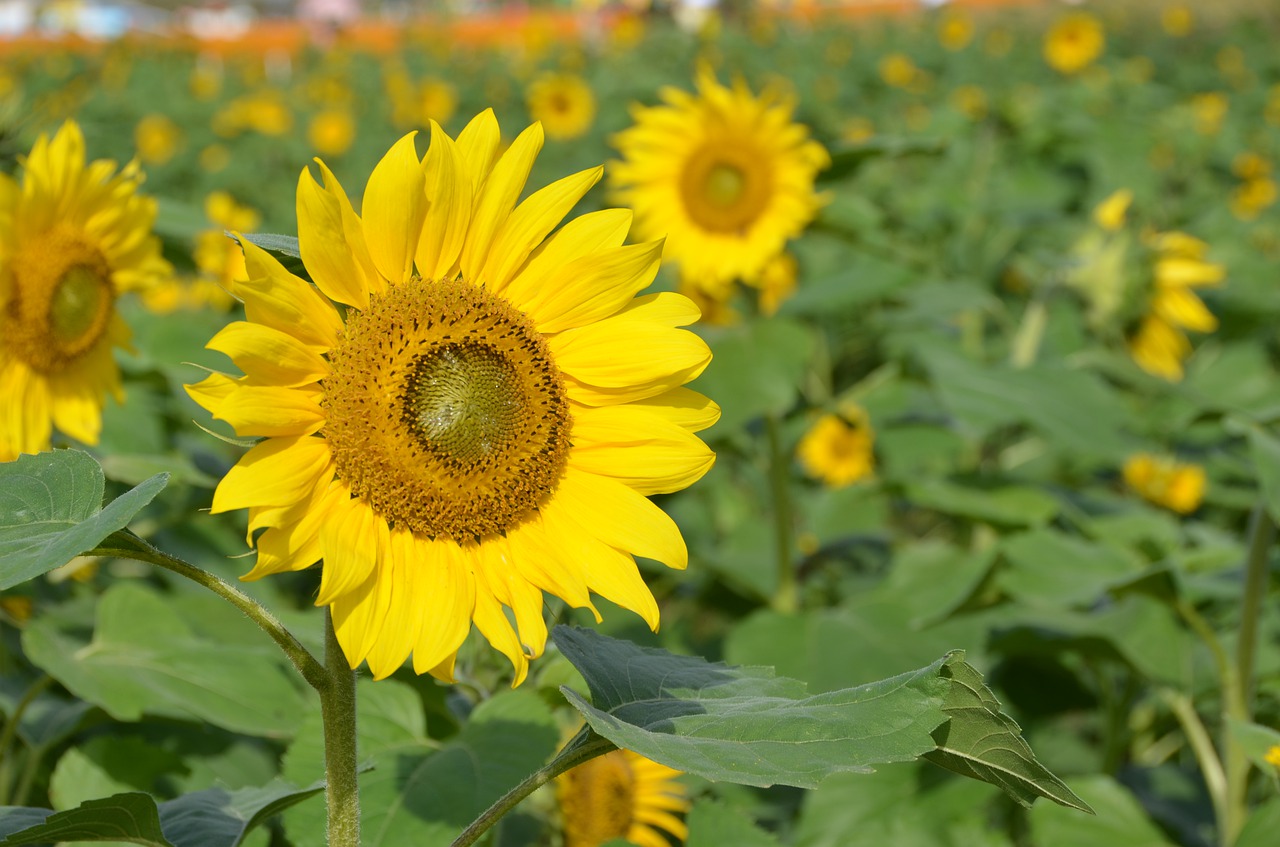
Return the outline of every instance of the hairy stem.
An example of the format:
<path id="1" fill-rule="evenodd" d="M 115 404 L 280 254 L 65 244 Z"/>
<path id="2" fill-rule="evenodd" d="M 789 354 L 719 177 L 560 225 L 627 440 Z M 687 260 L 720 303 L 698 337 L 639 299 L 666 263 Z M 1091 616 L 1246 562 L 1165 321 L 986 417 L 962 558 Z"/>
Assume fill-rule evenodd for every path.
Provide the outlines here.
<path id="1" fill-rule="evenodd" d="M 330 610 L 325 610 L 325 667 L 330 683 L 320 691 L 325 755 L 328 846 L 333 847 L 357 847 L 360 843 L 360 811 L 357 781 L 356 705 L 355 676 L 337 640 Z"/>
<path id="2" fill-rule="evenodd" d="M 452 842 L 451 847 L 469 847 L 475 843 L 506 814 L 516 807 L 523 799 L 558 776 L 585 762 L 616 749 L 614 744 L 584 727 L 566 746 L 554 760 L 527 778 L 498 800 L 476 819 Z"/>

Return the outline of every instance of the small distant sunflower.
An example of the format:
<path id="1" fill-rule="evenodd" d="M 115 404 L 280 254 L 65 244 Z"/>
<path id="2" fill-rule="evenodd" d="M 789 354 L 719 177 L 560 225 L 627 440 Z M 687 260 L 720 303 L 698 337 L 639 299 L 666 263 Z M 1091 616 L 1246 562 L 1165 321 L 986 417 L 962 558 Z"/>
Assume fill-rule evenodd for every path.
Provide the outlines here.
<path id="1" fill-rule="evenodd" d="M 311 119 L 308 126 L 308 140 L 312 148 L 323 156 L 341 156 L 351 148 L 356 136 L 356 120 L 347 108 L 339 106 L 327 108 L 315 114 Z"/>
<path id="2" fill-rule="evenodd" d="M 557 140 L 572 140 L 585 135 L 590 129 L 595 117 L 597 108 L 595 96 L 589 84 L 579 76 L 562 73 L 549 73 L 538 77 L 529 85 L 526 100 L 529 113 L 533 120 L 541 122 L 547 137 Z"/>
<path id="3" fill-rule="evenodd" d="M 798 458 L 809 475 L 821 480 L 830 488 L 838 488 L 850 485 L 873 475 L 875 470 L 874 447 L 875 434 L 866 411 L 851 402 L 841 405 L 838 414 L 824 414 L 803 437 L 797 448 Z"/>
<path id="4" fill-rule="evenodd" d="M 637 236 L 652 239 L 667 234 L 666 257 L 678 263 L 683 276 L 708 291 L 724 290 L 735 280 L 752 280 L 814 217 L 827 198 L 813 190 L 815 175 L 831 162 L 826 149 L 809 138 L 808 128 L 791 120 L 795 100 L 781 89 L 773 86 L 755 98 L 742 81 L 725 88 L 705 66 L 698 74 L 698 96 L 670 87 L 662 89 L 663 106 L 633 106 L 635 125 L 614 136 L 613 142 L 623 156 L 609 174 L 614 199 L 635 209 Z"/>
<path id="5" fill-rule="evenodd" d="M 1154 253 L 1147 310 L 1128 342 L 1131 356 L 1138 365 L 1148 372 L 1170 381 L 1180 381 L 1184 374 L 1183 364 L 1193 351 L 1185 331 L 1208 333 L 1217 329 L 1217 320 L 1195 293 L 1196 288 L 1219 285 L 1226 279 L 1223 266 L 1204 260 L 1209 246 L 1202 241 L 1182 233 L 1172 232 L 1156 235 L 1151 240 Z"/>
<path id="6" fill-rule="evenodd" d="M 1206 475 L 1203 468 L 1194 464 L 1176 462 L 1170 458 L 1141 453 L 1129 458 L 1124 465 L 1123 476 L 1127 485 L 1146 500 L 1180 514 L 1190 514 L 1198 508 L 1203 500 L 1206 487 Z"/>
<path id="7" fill-rule="evenodd" d="M 86 163 L 84 137 L 78 125 L 68 120 L 51 139 L 41 134 L 25 160 L 20 182 L 0 173 L 0 461 L 49 448 L 53 427 L 86 444 L 98 443 L 105 394 L 123 399 L 113 348 L 126 346 L 131 332 L 114 307 L 120 294 L 149 287 L 168 275 L 170 268 L 160 255 L 159 242 L 151 233 L 157 203 L 136 193 L 143 177 L 135 164 L 120 170 L 108 159 Z"/>
<path id="8" fill-rule="evenodd" d="M 636 296 L 658 273 L 661 241 L 624 246 L 632 214 L 616 208 L 583 215 L 550 234 L 603 173 L 598 167 L 559 180 L 516 204 L 544 138 L 537 123 L 520 134 L 501 157 L 498 121 L 486 110 L 453 140 L 434 124 L 425 160 L 419 159 L 412 132 L 395 144 L 371 173 L 359 216 L 329 169 L 320 163 L 323 186 L 304 170 L 297 195 L 300 254 L 316 288 L 287 272 L 270 254 L 245 242 L 249 281 L 233 285 L 249 320 L 228 325 L 208 345 L 229 355 L 246 376 L 212 375 L 187 391 L 240 436 L 265 436 L 229 471 L 214 493 L 213 512 L 248 508 L 250 533 L 258 531 L 256 565 L 245 579 L 305 568 L 323 558 L 317 605 L 330 605 L 338 638 L 353 668 L 366 660 L 378 679 L 395 672 L 412 652 L 414 671 L 451 679 L 455 654 L 473 623 L 512 662 L 517 685 L 546 643 L 543 590 L 592 611 L 591 591 L 633 610 L 656 629 L 659 609 L 632 560 L 636 554 L 682 569 L 688 556 L 677 525 L 645 495 L 681 490 L 709 470 L 715 455 L 694 435 L 719 417 L 715 404 L 682 386 L 704 370 L 711 354 L 697 334 L 677 328 L 698 320 L 690 300 L 671 293 Z"/>
<path id="9" fill-rule="evenodd" d="M 1043 46 L 1043 54 L 1046 61 L 1051 67 L 1063 74 L 1075 74 L 1093 63 L 1103 52 L 1105 45 L 1105 34 L 1101 23 L 1095 16 L 1082 12 L 1066 14 L 1053 25 L 1045 35 Z"/>
<path id="10" fill-rule="evenodd" d="M 177 151 L 182 139 L 182 132 L 179 126 L 169 117 L 159 114 L 152 114 L 143 117 L 135 127 L 135 145 L 138 157 L 143 163 L 151 165 L 161 165 L 171 160 Z"/>
<path id="11" fill-rule="evenodd" d="M 690 807 L 685 786 L 676 780 L 680 772 L 647 759 L 629 750 L 619 749 L 591 760 L 567 772 L 557 779 L 557 793 L 563 820 L 565 847 L 595 847 L 620 838 L 642 847 L 670 847 L 669 835 L 682 843 L 688 835 L 687 825 L 676 815 L 687 813 Z"/>

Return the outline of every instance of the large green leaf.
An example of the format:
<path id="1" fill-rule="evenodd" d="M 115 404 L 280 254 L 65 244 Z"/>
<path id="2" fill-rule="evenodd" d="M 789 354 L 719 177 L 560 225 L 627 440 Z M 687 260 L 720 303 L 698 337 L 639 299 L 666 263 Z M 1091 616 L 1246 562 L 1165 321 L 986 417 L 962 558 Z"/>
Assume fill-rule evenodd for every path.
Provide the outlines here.
<path id="1" fill-rule="evenodd" d="M 586 679 L 592 695 L 591 702 L 566 687 L 561 689 L 596 732 L 618 745 L 672 767 L 710 779 L 764 786 L 779 784 L 814 787 L 827 776 L 843 771 L 870 772 L 874 764 L 912 760 L 935 748 L 930 733 L 946 719 L 940 709 L 948 684 L 938 673 L 944 660 L 894 679 L 809 697 L 804 682 L 774 675 L 771 669 L 724 666 L 604 637 L 588 630 L 559 626 L 554 637 L 560 649 Z"/>
<path id="2" fill-rule="evenodd" d="M 374 766 L 360 778 L 364 846 L 379 847 L 449 845 L 459 832 L 501 795 L 539 768 L 554 751 L 561 734 L 547 705 L 532 691 L 506 691 L 476 706 L 460 733 L 443 744 L 426 736 L 421 699 L 411 687 L 392 681 L 362 681 L 358 688 L 360 762 Z M 308 713 L 284 761 L 283 776 L 295 780 L 315 778 L 323 773 L 323 750 L 318 709 Z M 303 806 L 286 816 L 286 827 L 292 841 L 298 844 L 322 844 L 324 840 L 324 809 Z"/>
<path id="3" fill-rule="evenodd" d="M 252 829 L 276 814 L 323 791 L 323 783 L 316 783 L 301 789 L 279 782 L 267 786 L 230 792 L 221 788 L 208 789 L 159 804 L 147 793 L 131 792 L 88 801 L 73 809 L 55 813 L 47 810 L 3 808 L 0 813 L 0 847 L 14 847 L 58 841 L 101 842 L 122 842 L 158 847 L 237 847 Z"/>
<path id="4" fill-rule="evenodd" d="M 795 402 L 801 381 L 814 349 L 814 339 L 809 329 L 794 320 L 774 319 L 748 323 L 719 331 L 708 340 L 714 355 L 711 365 L 692 387 L 721 403 L 722 416 L 713 432 L 727 434 L 766 414 L 781 415 L 788 411 Z"/>
<path id="5" fill-rule="evenodd" d="M 304 701 L 298 680 L 273 643 L 264 636 L 249 644 L 240 638 L 216 639 L 200 637 L 167 599 L 141 584 L 118 583 L 106 591 L 97 606 L 97 627 L 87 645 L 80 634 L 84 622 L 74 614 L 40 616 L 23 631 L 22 644 L 29 658 L 79 697 L 103 708 L 117 720 L 136 721 L 146 714 L 209 722 L 233 731 L 254 735 L 291 737 Z M 224 628 L 232 633 L 251 626 L 236 610 L 211 596 L 198 601 L 187 598 L 183 602 L 202 602 L 222 618 Z"/>
<path id="6" fill-rule="evenodd" d="M 728 845 L 735 847 L 776 847 L 779 842 L 775 836 L 759 828 L 741 811 L 723 803 L 701 800 L 693 805 L 687 817 L 688 835 L 685 841 L 686 847 L 724 847 Z"/>
<path id="7" fill-rule="evenodd" d="M 1142 570 L 1142 563 L 1136 555 L 1128 555 L 1117 548 L 1071 536 L 1053 529 L 1042 528 L 1006 537 L 999 546 L 1010 567 L 1000 573 L 998 584 L 1011 595 L 1034 604 L 1065 606 L 1092 603 L 1109 587 L 1133 577 Z"/>
<path id="8" fill-rule="evenodd" d="M 1037 526 L 1045 524 L 1057 514 L 1059 506 L 1054 497 L 1037 488 L 1020 485 L 1003 485 L 995 488 L 938 478 L 932 478 L 907 483 L 906 488 L 907 497 L 915 505 L 964 518 L 1006 526 Z"/>
<path id="9" fill-rule="evenodd" d="M 938 749 L 925 755 L 928 760 L 961 774 L 999 786 L 1018 803 L 1028 807 L 1037 796 L 1048 797 L 1060 805 L 1088 811 L 1089 807 L 1036 759 L 1016 722 L 1001 712 L 999 703 L 983 682 L 981 675 L 967 663 L 952 661 L 941 667 L 941 673 L 953 681 L 942 710 L 952 719 L 933 732 Z"/>
<path id="10" fill-rule="evenodd" d="M 60 450 L 32 455 L 23 455 L 11 462 L 0 463 L 0 590 L 5 590 L 65 564 L 88 550 L 115 531 L 122 529 L 166 485 L 168 474 L 155 475 L 103 508 L 104 478 L 101 468 L 88 454 L 75 450 Z"/>

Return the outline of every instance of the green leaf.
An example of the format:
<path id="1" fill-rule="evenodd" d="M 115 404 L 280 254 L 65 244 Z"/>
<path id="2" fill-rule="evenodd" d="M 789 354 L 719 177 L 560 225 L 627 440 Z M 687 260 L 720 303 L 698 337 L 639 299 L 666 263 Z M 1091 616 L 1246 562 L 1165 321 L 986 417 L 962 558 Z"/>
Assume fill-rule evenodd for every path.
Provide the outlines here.
<path id="1" fill-rule="evenodd" d="M 814 791 L 806 793 L 794 833 L 793 847 L 848 847 L 852 844 L 894 847 L 1012 847 L 1009 837 L 991 826 L 989 805 L 999 794 L 993 786 L 953 778 L 930 765 L 914 764 L 890 765 L 871 775 L 839 774 L 827 780 Z"/>
<path id="2" fill-rule="evenodd" d="M 166 485 L 168 474 L 155 475 L 103 508 L 104 478 L 101 468 L 87 453 L 75 450 L 60 450 L 33 455 L 23 455 L 11 462 L 0 464 L 0 590 L 4 590 L 53 570 L 92 548 L 111 533 L 123 528 Z"/>
<path id="3" fill-rule="evenodd" d="M 90 643 L 82 641 L 83 621 L 74 614 L 41 616 L 32 621 L 21 636 L 28 658 L 81 698 L 100 706 L 118 720 L 135 721 L 147 714 L 202 721 L 250 735 L 288 737 L 297 729 L 297 716 L 305 701 L 292 669 L 265 635 L 249 642 L 237 633 L 253 626 L 233 608 L 212 596 L 198 600 L 184 597 L 184 602 L 206 603 L 211 614 L 221 614 L 223 630 L 238 635 L 221 639 L 199 637 L 170 600 L 137 583 L 116 583 L 104 593 L 97 607 L 97 625 Z"/>
<path id="4" fill-rule="evenodd" d="M 193 793 L 159 804 L 147 793 L 131 792 L 88 801 L 73 809 L 56 813 L 45 810 L 4 808 L 0 812 L 0 847 L 71 841 L 88 842 L 124 842 L 155 847 L 237 847 L 251 830 L 276 814 L 323 791 L 323 783 L 316 783 L 301 789 L 278 781 L 264 787 L 244 789 L 232 792 L 218 787 Z"/>
<path id="5" fill-rule="evenodd" d="M 159 811 L 153 798 L 147 794 L 131 792 L 89 801 L 72 810 L 60 812 L 46 812 L 42 822 L 19 829 L 6 829 L 7 817 L 0 816 L 0 834 L 8 836 L 0 843 L 1 847 L 71 841 L 120 841 L 152 847 L 186 847 L 186 845 L 175 845 L 166 838 L 160 824 Z"/>
<path id="6" fill-rule="evenodd" d="M 301 260 L 299 243 L 297 237 L 281 234 L 253 233 L 251 234 L 241 234 L 240 238 L 261 248 L 274 256 L 290 272 L 304 279 L 311 279 Z"/>
<path id="7" fill-rule="evenodd" d="M 561 733 L 549 708 L 541 698 L 529 691 L 505 691 L 477 705 L 460 732 L 443 744 L 427 737 L 420 695 L 408 686 L 394 681 L 360 681 L 357 692 L 360 715 L 358 744 L 362 762 L 374 765 L 360 780 L 364 847 L 396 847 L 409 844 L 419 847 L 445 847 L 491 803 L 541 766 L 554 751 Z M 313 778 L 323 773 L 323 749 L 318 708 L 308 712 L 284 761 L 283 775 L 290 779 Z M 286 830 L 295 844 L 324 844 L 325 810 L 307 805 L 286 815 Z"/>
<path id="8" fill-rule="evenodd" d="M 731 432 L 766 414 L 782 415 L 795 403 L 800 384 L 814 349 L 814 340 L 810 330 L 796 321 L 776 318 L 771 320 L 748 323 L 722 330 L 707 340 L 713 352 L 713 362 L 691 387 L 721 403 L 722 416 L 713 431 L 717 433 Z"/>
<path id="9" fill-rule="evenodd" d="M 948 683 L 938 674 L 944 660 L 889 680 L 809 697 L 803 682 L 773 676 L 771 669 L 729 667 L 604 637 L 589 630 L 560 626 L 555 629 L 555 643 L 586 679 L 592 695 L 591 703 L 568 688 L 560 689 L 596 732 L 613 743 L 671 767 L 706 778 L 762 786 L 778 784 L 813 787 L 830 774 L 845 771 L 871 773 L 871 765 L 914 759 L 935 748 L 930 732 L 945 720 L 940 708 Z"/>
<path id="10" fill-rule="evenodd" d="M 1274 798 L 1252 811 L 1233 847 L 1271 847 L 1275 844 L 1276 833 L 1280 831 L 1280 798 Z"/>
<path id="11" fill-rule="evenodd" d="M 914 505 L 965 518 L 1006 526 L 1037 526 L 1045 524 L 1057 514 L 1059 506 L 1055 498 L 1039 489 L 1020 485 L 1007 485 L 996 488 L 981 488 L 940 478 L 934 478 L 906 484 L 906 494 Z"/>
<path id="12" fill-rule="evenodd" d="M 693 805 L 687 817 L 688 835 L 685 841 L 686 847 L 723 847 L 728 844 L 737 847 L 775 847 L 779 842 L 775 836 L 759 828 L 740 810 L 720 802 L 701 800 Z"/>
<path id="13" fill-rule="evenodd" d="M 957 657 L 943 665 L 941 673 L 953 681 L 942 710 L 952 719 L 933 732 L 938 749 L 925 755 L 928 760 L 963 775 L 999 786 L 1020 805 L 1027 806 L 1038 796 L 1046 797 L 1061 805 L 1090 812 L 1090 808 L 1060 780 L 1040 764 L 1023 738 L 1017 723 L 1001 712 L 999 703 L 984 683 L 978 671 Z"/>
<path id="14" fill-rule="evenodd" d="M 1067 809 L 1047 804 L 1038 805 L 1030 811 L 1031 842 L 1040 847 L 1170 847 L 1171 843 L 1145 813 L 1141 806 L 1125 788 L 1108 776 L 1097 775 L 1077 778 L 1076 783 L 1081 795 L 1096 812 L 1096 816 L 1084 817 Z"/>
<path id="15" fill-rule="evenodd" d="M 878 158 L 899 158 L 910 155 L 937 156 L 946 150 L 946 142 L 941 139 L 906 137 L 884 137 L 876 136 L 865 141 L 832 150 L 832 164 L 820 174 L 820 181 L 827 182 L 845 178 L 853 174 L 866 162 Z"/>
<path id="16" fill-rule="evenodd" d="M 1000 548 L 1011 567 L 1000 572 L 999 585 L 1011 595 L 1032 603 L 1062 606 L 1092 603 L 1109 587 L 1133 577 L 1141 571 L 1143 565 L 1134 555 L 1126 555 L 1115 548 L 1067 535 L 1056 530 L 1044 528 L 1009 536 L 1001 542 Z"/>
<path id="17" fill-rule="evenodd" d="M 1265 773 L 1275 773 L 1277 766 L 1266 759 L 1267 754 L 1273 749 L 1280 749 L 1280 731 L 1254 723 L 1228 718 L 1228 724 L 1232 738 L 1243 750 L 1248 758 Z"/>

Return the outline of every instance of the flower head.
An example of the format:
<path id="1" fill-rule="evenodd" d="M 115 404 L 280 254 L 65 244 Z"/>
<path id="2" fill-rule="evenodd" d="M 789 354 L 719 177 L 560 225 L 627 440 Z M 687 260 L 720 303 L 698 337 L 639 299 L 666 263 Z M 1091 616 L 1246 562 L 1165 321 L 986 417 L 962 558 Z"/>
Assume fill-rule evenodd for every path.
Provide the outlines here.
<path id="1" fill-rule="evenodd" d="M 139 158 L 144 164 L 160 165 L 169 161 L 177 151 L 182 138 L 182 131 L 173 120 L 162 114 L 151 114 L 142 118 L 134 129 L 135 144 Z"/>
<path id="2" fill-rule="evenodd" d="M 187 389 L 195 399 L 243 436 L 264 436 L 224 478 L 214 494 L 213 512 L 248 508 L 250 533 L 258 531 L 256 565 L 246 580 L 323 561 L 317 605 L 329 605 L 339 641 L 353 667 L 366 660 L 379 679 L 393 673 L 412 652 L 414 670 L 451 679 L 454 656 L 473 624 L 514 664 L 516 684 L 545 645 L 544 590 L 593 612 L 592 591 L 636 612 L 656 629 L 659 612 L 632 559 L 637 554 L 682 569 L 688 558 L 679 529 L 646 495 L 684 489 L 709 469 L 715 457 L 694 434 L 719 417 L 714 403 L 682 386 L 704 370 L 711 353 L 698 336 L 680 328 L 699 317 L 689 300 L 674 294 L 637 295 L 656 275 L 663 245 L 658 240 L 623 247 L 632 215 L 615 209 L 586 214 L 551 232 L 602 175 L 598 167 L 561 179 L 516 204 L 544 137 L 538 124 L 527 128 L 500 157 L 498 123 L 487 110 L 453 139 L 433 124 L 429 150 L 420 160 L 412 133 L 394 145 L 370 175 L 359 216 L 331 172 L 321 163 L 322 185 L 304 170 L 298 186 L 299 246 L 314 288 L 246 241 L 248 282 L 233 285 L 249 320 L 228 325 L 208 345 L 229 355 L 245 376 L 214 375 Z"/>
<path id="3" fill-rule="evenodd" d="M 875 469 L 874 451 L 874 433 L 867 413 L 860 407 L 847 402 L 841 406 L 838 414 L 824 414 L 802 438 L 797 448 L 797 455 L 805 470 L 812 476 L 823 481 L 829 487 L 838 488 L 853 484 L 872 475 Z"/>
<path id="4" fill-rule="evenodd" d="M 1123 474 L 1126 484 L 1146 500 L 1181 514 L 1189 514 L 1200 507 L 1206 487 L 1206 476 L 1203 468 L 1197 465 L 1180 463 L 1169 458 L 1140 453 L 1129 458 L 1124 465 Z"/>
<path id="5" fill-rule="evenodd" d="M 1196 288 L 1219 285 L 1225 280 L 1225 268 L 1204 259 L 1209 245 L 1183 233 L 1171 232 L 1152 237 L 1153 256 L 1146 313 L 1129 339 L 1129 348 L 1134 361 L 1147 372 L 1171 381 L 1180 381 L 1184 373 L 1183 364 L 1193 351 L 1185 331 L 1212 332 L 1217 328 L 1217 320 L 1195 293 Z"/>
<path id="6" fill-rule="evenodd" d="M 596 114 L 596 100 L 591 88 L 581 77 L 571 74 L 554 73 L 541 75 L 530 84 L 527 93 L 527 106 L 531 117 L 542 124 L 547 137 L 556 140 L 572 140 L 585 135 L 590 129 Z"/>
<path id="7" fill-rule="evenodd" d="M 758 98 L 739 80 L 731 88 L 721 85 L 706 67 L 699 74 L 697 96 L 671 87 L 662 90 L 663 105 L 633 108 L 634 125 L 613 137 L 623 158 L 609 173 L 613 198 L 635 210 L 637 236 L 647 238 L 667 237 L 666 257 L 678 263 L 683 278 L 708 291 L 722 291 L 736 280 L 754 280 L 790 239 L 799 235 L 826 201 L 814 188 L 815 175 L 831 161 L 824 147 L 810 139 L 807 128 L 791 121 L 794 99 L 779 88 L 767 88 Z"/>
<path id="8" fill-rule="evenodd" d="M 78 125 L 69 121 L 51 139 L 41 134 L 24 162 L 20 182 L 0 174 L 0 399 L 0 461 L 49 448 L 53 427 L 87 444 L 97 444 L 106 394 L 122 399 L 119 373 L 112 350 L 126 345 L 131 333 L 115 308 L 121 293 L 148 288 L 171 272 L 151 231 L 157 203 L 136 193 L 143 176 L 134 164 L 120 170 L 109 160 L 86 162 L 84 138 Z"/>
<path id="9" fill-rule="evenodd" d="M 1066 14 L 1054 24 L 1045 35 L 1043 46 L 1043 54 L 1046 61 L 1051 67 L 1063 74 L 1075 74 L 1093 63 L 1101 54 L 1105 46 L 1105 35 L 1101 22 L 1094 16 L 1081 12 Z"/>
<path id="10" fill-rule="evenodd" d="M 668 834 L 681 842 L 688 836 L 687 826 L 676 816 L 690 809 L 685 787 L 677 780 L 681 772 L 647 759 L 629 750 L 619 749 L 591 760 L 570 770 L 557 779 L 557 793 L 563 819 L 565 847 L 597 847 L 616 839 L 624 839 L 641 847 L 669 847 Z"/>
<path id="11" fill-rule="evenodd" d="M 308 127 L 308 142 L 320 155 L 333 156 L 341 156 L 351 148 L 356 136 L 356 120 L 346 107 L 334 106 L 320 111 L 311 118 Z"/>

